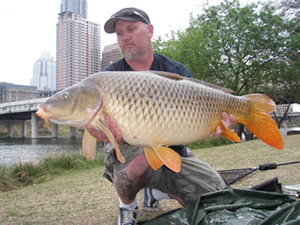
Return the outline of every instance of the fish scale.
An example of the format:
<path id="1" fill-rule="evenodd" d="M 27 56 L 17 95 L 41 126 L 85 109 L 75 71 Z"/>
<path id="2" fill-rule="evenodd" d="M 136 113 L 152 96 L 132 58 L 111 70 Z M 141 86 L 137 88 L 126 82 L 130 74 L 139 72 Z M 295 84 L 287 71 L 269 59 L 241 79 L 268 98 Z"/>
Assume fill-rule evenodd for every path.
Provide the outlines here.
<path id="1" fill-rule="evenodd" d="M 276 124 L 269 114 L 274 110 L 275 104 L 269 97 L 263 94 L 252 94 L 240 97 L 225 93 L 225 89 L 189 78 L 183 78 L 176 74 L 153 71 L 135 71 L 130 72 L 102 72 L 91 76 L 77 84 L 58 93 L 42 104 L 36 114 L 45 120 L 47 125 L 50 121 L 60 124 L 66 124 L 79 128 L 85 128 L 89 125 L 104 133 L 115 148 L 120 163 L 125 161 L 114 137 L 111 132 L 105 125 L 105 115 L 113 118 L 124 140 L 130 145 L 144 147 L 146 157 L 151 167 L 156 170 L 163 164 L 175 172 L 180 172 L 181 159 L 178 154 L 166 146 L 186 144 L 205 138 L 220 125 L 221 135 L 233 141 L 240 141 L 238 135 L 221 124 L 221 113 L 226 112 L 235 116 L 237 122 L 244 124 L 247 128 L 259 138 L 274 148 L 283 149 L 283 142 Z M 96 140 L 86 129 L 83 140 L 83 152 L 87 159 L 91 160 L 95 157 Z"/>
<path id="2" fill-rule="evenodd" d="M 221 112 L 226 111 L 229 113 L 235 113 L 231 108 L 225 108 L 223 104 L 218 104 L 223 98 L 224 92 L 217 92 L 211 88 L 201 87 L 204 89 L 199 90 L 199 85 L 188 81 L 179 81 L 167 79 L 149 73 L 144 76 L 134 73 L 127 73 L 125 77 L 120 78 L 116 73 L 107 75 L 101 84 L 99 83 L 100 89 L 103 94 L 110 101 L 104 102 L 104 113 L 111 116 L 116 120 L 117 126 L 121 128 L 122 134 L 125 140 L 129 140 L 135 145 L 145 145 L 146 140 L 150 145 L 156 137 L 155 142 L 165 145 L 170 143 L 164 143 L 163 138 L 153 136 L 164 136 L 168 142 L 172 141 L 172 145 L 189 143 L 201 137 L 206 136 L 217 126 L 218 122 L 215 118 L 220 118 Z M 144 129 L 146 123 L 152 126 Z M 142 139 L 136 137 L 147 137 L 147 139 Z M 206 120 L 199 120 L 205 116 Z M 151 142 L 148 140 L 150 136 Z"/>

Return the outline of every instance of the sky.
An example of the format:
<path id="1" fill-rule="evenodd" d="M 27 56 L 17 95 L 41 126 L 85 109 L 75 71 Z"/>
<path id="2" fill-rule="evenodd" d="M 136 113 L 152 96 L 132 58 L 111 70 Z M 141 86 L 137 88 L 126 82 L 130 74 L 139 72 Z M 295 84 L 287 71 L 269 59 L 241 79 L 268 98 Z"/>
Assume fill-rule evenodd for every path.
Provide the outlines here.
<path id="1" fill-rule="evenodd" d="M 0 82 L 5 82 L 24 85 L 30 85 L 30 80 L 32 77 L 34 63 L 36 62 L 44 51 L 49 52 L 55 59 L 56 55 L 56 27 L 61 0 L 11 0 L 9 1 L 0 1 L 0 25 L 1 29 L 0 44 Z M 132 0 L 115 0 L 111 1 L 93 0 L 88 0 L 88 20 L 100 24 L 101 28 L 101 53 L 105 45 L 116 43 L 116 38 L 115 34 L 108 34 L 104 32 L 103 27 L 106 21 L 113 14 L 123 8 L 130 7 L 134 7 L 139 8 L 147 12 L 154 27 L 154 39 L 160 36 L 164 37 L 173 30 L 183 29 L 188 27 L 190 14 L 196 15 L 201 13 L 203 6 L 208 2 L 210 6 L 219 4 L 222 0 L 187 0 L 183 1 L 165 0 L 154 0 L 150 1 Z M 250 2 L 253 0 L 242 0 L 240 2 Z"/>
<path id="2" fill-rule="evenodd" d="M 12 1 L 0 1 L 0 25 L 1 29 L 0 44 L 0 82 L 6 82 L 15 84 L 30 85 L 30 80 L 32 77 L 34 63 L 38 60 L 43 51 L 48 51 L 55 59 L 56 55 L 56 25 L 58 21 L 58 15 L 61 0 L 14 0 Z M 145 1 L 137 0 L 116 0 L 110 1 L 92 0 L 88 0 L 88 20 L 100 24 L 101 28 L 101 52 L 105 45 L 116 43 L 116 38 L 115 34 L 108 34 L 104 32 L 103 27 L 106 21 L 114 13 L 125 7 L 134 7 L 139 8 L 147 12 L 154 27 L 154 38 L 161 36 L 163 37 L 172 30 L 183 29 L 188 26 L 190 13 L 194 13 L 194 15 L 201 13 L 202 7 L 207 0 L 188 0 L 182 1 L 160 0 Z M 221 0 L 209 0 L 210 5 L 215 4 L 219 4 Z"/>

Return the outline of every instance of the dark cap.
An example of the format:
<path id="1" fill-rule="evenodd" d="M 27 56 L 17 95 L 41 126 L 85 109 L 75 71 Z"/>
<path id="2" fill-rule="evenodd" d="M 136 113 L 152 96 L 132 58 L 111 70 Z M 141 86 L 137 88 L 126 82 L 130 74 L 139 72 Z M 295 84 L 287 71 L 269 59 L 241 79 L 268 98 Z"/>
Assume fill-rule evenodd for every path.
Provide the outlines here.
<path id="1" fill-rule="evenodd" d="M 114 33 L 115 31 L 115 23 L 119 20 L 121 20 L 131 22 L 141 21 L 147 24 L 150 24 L 150 20 L 147 14 L 143 11 L 139 9 L 135 8 L 124 8 L 111 16 L 111 18 L 106 22 L 104 26 L 104 30 L 108 33 Z"/>

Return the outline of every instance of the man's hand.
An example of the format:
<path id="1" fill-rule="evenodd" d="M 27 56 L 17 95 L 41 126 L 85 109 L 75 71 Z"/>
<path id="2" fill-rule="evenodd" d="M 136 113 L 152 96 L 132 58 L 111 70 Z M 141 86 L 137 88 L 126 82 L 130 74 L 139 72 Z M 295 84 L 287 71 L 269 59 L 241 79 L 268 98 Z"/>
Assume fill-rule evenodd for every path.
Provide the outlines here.
<path id="1" fill-rule="evenodd" d="M 112 134 L 115 138 L 118 144 L 122 144 L 126 143 L 123 139 L 120 131 L 118 127 L 117 128 L 113 118 L 109 116 L 106 116 L 105 118 L 105 122 L 106 126 L 111 132 Z M 106 135 L 101 131 L 95 130 L 92 126 L 88 125 L 87 128 L 91 135 L 95 137 L 97 140 L 102 141 L 105 143 L 110 143 L 110 142 Z"/>
<path id="2" fill-rule="evenodd" d="M 221 124 L 225 127 L 229 129 L 230 127 L 235 125 L 236 123 L 236 119 L 233 115 L 229 115 L 225 112 L 224 111 L 221 115 Z M 216 129 L 216 132 L 212 133 L 213 136 L 218 137 L 221 135 L 221 129 L 219 125 Z"/>

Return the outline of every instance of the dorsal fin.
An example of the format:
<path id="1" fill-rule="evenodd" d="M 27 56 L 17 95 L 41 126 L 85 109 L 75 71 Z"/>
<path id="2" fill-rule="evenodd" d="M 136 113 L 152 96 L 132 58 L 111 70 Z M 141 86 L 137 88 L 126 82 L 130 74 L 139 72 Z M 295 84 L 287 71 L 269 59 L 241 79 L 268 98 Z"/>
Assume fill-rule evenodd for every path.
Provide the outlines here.
<path id="1" fill-rule="evenodd" d="M 183 77 L 175 73 L 166 72 L 160 71 L 149 71 L 155 74 L 163 77 L 166 78 L 174 80 L 178 80 L 178 81 L 182 80 L 186 80 L 192 82 L 208 87 L 221 91 L 225 92 L 226 93 L 230 93 L 230 94 L 234 93 L 234 91 L 230 89 L 224 88 L 217 85 L 195 79 L 186 77 Z"/>
<path id="2" fill-rule="evenodd" d="M 230 89 L 219 86 L 208 82 L 202 81 L 196 79 L 184 77 L 184 80 L 188 80 L 192 82 L 200 84 L 207 87 L 212 88 L 216 90 L 222 91 L 226 93 L 230 94 L 234 93 L 234 91 Z"/>
<path id="3" fill-rule="evenodd" d="M 167 78 L 174 80 L 182 80 L 185 78 L 177 74 L 168 72 L 160 71 L 151 71 L 153 70 L 149 71 L 157 75 Z"/>

